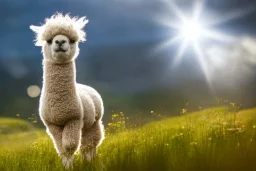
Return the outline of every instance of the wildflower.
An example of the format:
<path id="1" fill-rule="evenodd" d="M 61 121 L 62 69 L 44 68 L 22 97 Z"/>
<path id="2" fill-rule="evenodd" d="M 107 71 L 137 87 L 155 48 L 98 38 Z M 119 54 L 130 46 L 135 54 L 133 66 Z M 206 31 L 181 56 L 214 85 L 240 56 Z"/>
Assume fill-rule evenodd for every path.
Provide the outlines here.
<path id="1" fill-rule="evenodd" d="M 187 109 L 182 109 L 181 113 L 184 114 L 188 113 L 187 112 Z"/>
<path id="2" fill-rule="evenodd" d="M 242 128 L 237 128 L 237 132 L 238 131 L 237 133 L 240 133 L 244 132 L 244 129 Z"/>
<path id="3" fill-rule="evenodd" d="M 234 128 L 229 128 L 228 127 L 227 131 L 233 132 L 237 130 Z"/>
<path id="4" fill-rule="evenodd" d="M 38 143 L 36 142 L 35 141 L 32 145 L 34 148 L 37 147 Z"/>
<path id="5" fill-rule="evenodd" d="M 196 146 L 197 144 L 197 142 L 191 142 L 190 145 L 192 146 Z"/>
<path id="6" fill-rule="evenodd" d="M 117 117 L 119 115 L 117 114 L 113 114 L 112 117 L 113 118 Z"/>
<path id="7" fill-rule="evenodd" d="M 230 103 L 231 106 L 234 107 L 237 105 L 234 103 Z"/>

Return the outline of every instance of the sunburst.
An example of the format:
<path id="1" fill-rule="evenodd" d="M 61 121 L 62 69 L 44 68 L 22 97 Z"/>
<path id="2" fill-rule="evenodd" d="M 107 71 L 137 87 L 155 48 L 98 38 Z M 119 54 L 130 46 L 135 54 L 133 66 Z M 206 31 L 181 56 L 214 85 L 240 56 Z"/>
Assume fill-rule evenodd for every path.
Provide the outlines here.
<path id="1" fill-rule="evenodd" d="M 211 21 L 203 21 L 202 16 L 203 9 L 205 4 L 204 0 L 196 0 L 194 4 L 194 8 L 191 17 L 187 17 L 185 13 L 172 1 L 167 2 L 170 11 L 174 12 L 175 16 L 177 17 L 178 21 L 176 22 L 172 20 L 166 20 L 167 17 L 162 17 L 165 18 L 157 21 L 161 24 L 166 25 L 172 29 L 176 30 L 178 34 L 157 47 L 157 50 L 161 50 L 169 47 L 173 44 L 181 40 L 181 44 L 177 51 L 177 53 L 174 57 L 172 65 L 173 67 L 177 66 L 182 59 L 187 49 L 188 45 L 191 45 L 201 66 L 203 72 L 207 81 L 208 81 L 209 85 L 211 81 L 210 76 L 208 69 L 207 57 L 203 54 L 206 53 L 202 50 L 201 41 L 210 40 L 225 42 L 235 41 L 236 38 L 225 33 L 220 32 L 213 29 L 214 26 L 220 23 L 226 22 L 243 16 L 247 14 L 253 10 L 251 8 L 241 9 L 234 11 L 230 12 L 218 19 L 215 19 Z"/>

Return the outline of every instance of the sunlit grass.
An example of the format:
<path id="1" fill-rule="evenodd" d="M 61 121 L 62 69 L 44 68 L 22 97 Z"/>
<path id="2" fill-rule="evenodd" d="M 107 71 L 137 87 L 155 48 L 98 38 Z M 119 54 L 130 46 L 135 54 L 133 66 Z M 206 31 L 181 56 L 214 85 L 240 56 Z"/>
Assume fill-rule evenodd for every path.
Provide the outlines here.
<path id="1" fill-rule="evenodd" d="M 106 138 L 98 151 L 98 155 L 96 161 L 91 164 L 82 161 L 79 155 L 76 156 L 73 170 L 108 170 L 112 171 L 151 170 L 173 170 L 171 171 L 198 170 L 255 170 L 256 146 L 256 137 L 255 133 L 256 129 L 256 109 L 239 111 L 224 107 L 204 110 L 199 112 L 189 113 L 184 109 L 181 116 L 170 118 L 165 118 L 159 114 L 155 114 L 160 117 L 159 121 L 152 122 L 141 127 L 128 129 L 126 125 L 127 117 L 122 113 L 113 115 L 112 120 L 109 126 Z M 16 148 L 0 148 L 0 171 L 24 170 L 28 171 L 55 170 L 64 170 L 60 160 L 55 151 L 52 143 L 46 135 L 42 132 L 34 137 L 34 142 L 23 144 L 16 143 Z M 20 142 L 32 138 L 26 137 L 20 137 Z M 9 142 L 13 140 L 5 140 L 1 139 L 0 141 L 5 141 Z"/>
<path id="2" fill-rule="evenodd" d="M 15 133 L 19 132 L 26 131 L 33 129 L 33 127 L 29 122 L 19 119 L 2 118 L 0 116 L 0 134 Z"/>

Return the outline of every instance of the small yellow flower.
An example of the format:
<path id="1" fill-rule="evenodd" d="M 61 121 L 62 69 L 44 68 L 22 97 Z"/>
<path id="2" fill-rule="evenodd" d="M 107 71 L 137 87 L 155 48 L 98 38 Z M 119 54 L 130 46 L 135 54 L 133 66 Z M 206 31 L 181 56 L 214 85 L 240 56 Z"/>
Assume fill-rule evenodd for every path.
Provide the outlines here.
<path id="1" fill-rule="evenodd" d="M 182 114 L 185 114 L 187 111 L 187 109 L 182 109 Z"/>
<path id="2" fill-rule="evenodd" d="M 197 142 L 191 142 L 190 145 L 192 146 L 196 146 L 197 144 Z"/>

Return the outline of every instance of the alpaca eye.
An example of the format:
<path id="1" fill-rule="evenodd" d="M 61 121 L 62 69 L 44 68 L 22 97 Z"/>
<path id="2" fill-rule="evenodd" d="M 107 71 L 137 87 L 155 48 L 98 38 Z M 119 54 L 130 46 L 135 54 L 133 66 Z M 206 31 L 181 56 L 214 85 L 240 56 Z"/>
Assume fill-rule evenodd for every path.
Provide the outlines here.
<path id="1" fill-rule="evenodd" d="M 75 41 L 71 39 L 70 38 L 70 42 L 71 44 L 75 43 Z"/>
<path id="2" fill-rule="evenodd" d="M 51 39 L 47 41 L 48 44 L 52 44 L 52 39 Z"/>

